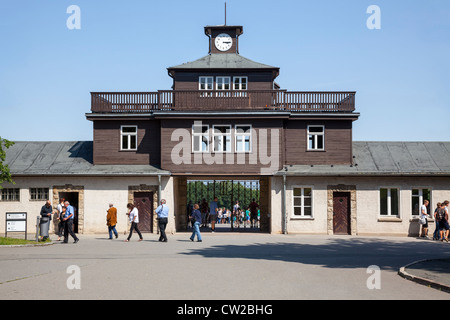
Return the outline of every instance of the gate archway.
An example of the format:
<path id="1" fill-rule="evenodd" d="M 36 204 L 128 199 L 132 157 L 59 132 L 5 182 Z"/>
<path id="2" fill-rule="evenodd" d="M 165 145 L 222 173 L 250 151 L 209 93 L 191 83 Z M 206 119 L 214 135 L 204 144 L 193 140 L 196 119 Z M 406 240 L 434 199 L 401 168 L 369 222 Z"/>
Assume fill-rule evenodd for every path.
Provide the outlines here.
<path id="1" fill-rule="evenodd" d="M 269 232 L 270 224 L 270 215 L 268 211 L 269 205 L 267 187 L 268 179 L 257 177 L 248 177 L 235 179 L 228 177 L 202 177 L 180 178 L 178 185 L 178 206 L 180 213 L 184 212 L 184 216 L 177 214 L 177 231 L 187 230 L 190 226 L 186 218 L 187 214 L 195 203 L 201 204 L 204 200 L 208 205 L 217 197 L 218 206 L 222 209 L 222 219 L 218 221 L 215 226 L 216 231 L 222 232 L 237 231 Z M 237 224 L 232 224 L 232 220 L 233 207 L 236 201 L 239 201 L 239 205 L 242 211 L 240 219 Z M 248 208 L 253 199 L 259 204 L 257 211 L 257 219 L 252 220 Z"/>

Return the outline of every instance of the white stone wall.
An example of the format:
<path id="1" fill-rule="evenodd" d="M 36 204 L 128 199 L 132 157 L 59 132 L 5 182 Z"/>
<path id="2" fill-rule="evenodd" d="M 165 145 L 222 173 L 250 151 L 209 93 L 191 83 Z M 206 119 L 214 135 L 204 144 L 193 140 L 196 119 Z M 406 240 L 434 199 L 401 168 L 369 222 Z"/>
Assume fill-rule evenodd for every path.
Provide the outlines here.
<path id="1" fill-rule="evenodd" d="M 404 236 L 411 234 L 418 233 L 419 226 L 416 219 L 412 217 L 411 198 L 412 188 L 428 188 L 432 190 L 432 209 L 436 208 L 436 203 L 446 200 L 450 200 L 450 178 L 426 177 L 417 178 L 411 177 L 334 177 L 326 178 L 316 177 L 287 177 L 286 199 L 287 219 L 287 233 L 316 234 L 330 234 L 329 219 L 327 212 L 329 205 L 328 187 L 339 185 L 356 186 L 356 217 L 352 227 L 355 235 L 395 235 Z M 109 202 L 113 202 L 118 210 L 118 221 L 117 228 L 120 234 L 127 234 L 129 229 L 126 206 L 129 200 L 129 186 L 149 185 L 158 187 L 158 177 L 34 177 L 30 178 L 16 177 L 16 185 L 4 184 L 4 188 L 20 188 L 20 202 L 0 202 L 0 235 L 5 233 L 5 212 L 28 212 L 28 233 L 34 235 L 36 228 L 36 219 L 44 202 L 30 200 L 29 187 L 49 188 L 49 198 L 54 200 L 53 191 L 54 186 L 70 185 L 83 187 L 83 202 L 84 210 L 83 233 L 87 234 L 94 233 L 107 234 L 106 217 Z M 283 178 L 278 176 L 271 178 L 270 205 L 271 233 L 282 233 L 281 196 L 282 198 Z M 313 218 L 293 218 L 293 187 L 313 187 Z M 380 217 L 379 188 L 398 188 L 400 192 L 399 217 Z M 168 234 L 176 232 L 175 222 L 174 193 L 174 177 L 162 177 L 161 189 L 162 194 L 171 210 L 167 230 Z M 434 230 L 434 223 L 430 223 L 429 236 Z M 54 208 L 58 203 L 53 203 Z M 155 234 L 158 228 L 154 228 Z"/>
<path id="2" fill-rule="evenodd" d="M 129 230 L 128 220 L 126 214 L 127 210 L 126 206 L 128 202 L 128 187 L 144 184 L 158 186 L 158 177 L 40 177 L 14 177 L 15 185 L 7 184 L 2 185 L 5 188 L 20 188 L 20 202 L 4 202 L 0 201 L 0 234 L 4 235 L 5 229 L 5 212 L 28 212 L 28 232 L 34 235 L 36 228 L 36 219 L 45 201 L 36 201 L 30 200 L 29 187 L 49 188 L 49 197 L 54 208 L 58 203 L 54 203 L 53 186 L 61 186 L 69 184 L 75 186 L 83 186 L 83 197 L 79 199 L 83 202 L 84 212 L 83 233 L 87 234 L 92 233 L 107 233 L 106 218 L 106 211 L 110 202 L 114 204 L 118 211 L 118 218 L 117 229 L 120 234 L 127 234 Z M 171 177 L 162 177 L 162 197 L 166 199 L 170 208 L 173 208 L 173 182 Z M 171 233 L 175 232 L 174 211 L 172 210 L 169 217 L 169 221 L 166 232 Z M 52 222 L 51 231 L 55 230 Z M 156 227 L 153 232 L 157 232 Z"/>
<path id="3" fill-rule="evenodd" d="M 343 185 L 356 186 L 356 222 L 355 235 L 394 235 L 405 236 L 418 233 L 419 227 L 417 220 L 412 215 L 412 189 L 419 188 L 427 188 L 432 190 L 431 208 L 434 212 L 437 203 L 446 200 L 450 200 L 450 178 L 431 177 L 349 177 L 345 178 L 333 177 L 328 178 L 316 177 L 287 177 L 286 188 L 287 233 L 316 234 L 331 234 L 327 226 L 327 192 L 328 186 Z M 313 217 L 301 219 L 293 217 L 293 187 L 313 187 Z M 390 217 L 380 216 L 380 188 L 398 188 L 400 192 L 399 207 L 399 217 Z M 271 209 L 272 217 L 272 233 L 282 233 L 281 194 L 283 177 L 272 177 L 272 205 Z M 429 222 L 429 236 L 431 237 L 435 227 L 433 222 Z"/>

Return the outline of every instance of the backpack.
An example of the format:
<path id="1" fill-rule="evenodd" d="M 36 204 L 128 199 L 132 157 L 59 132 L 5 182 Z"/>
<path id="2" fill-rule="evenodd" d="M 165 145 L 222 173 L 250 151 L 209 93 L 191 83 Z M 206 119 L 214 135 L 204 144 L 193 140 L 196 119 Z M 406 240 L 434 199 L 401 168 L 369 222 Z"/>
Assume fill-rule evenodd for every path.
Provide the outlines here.
<path id="1" fill-rule="evenodd" d="M 439 221 L 443 221 L 445 218 L 445 209 L 443 208 L 439 208 L 437 211 L 436 216 L 436 220 Z"/>

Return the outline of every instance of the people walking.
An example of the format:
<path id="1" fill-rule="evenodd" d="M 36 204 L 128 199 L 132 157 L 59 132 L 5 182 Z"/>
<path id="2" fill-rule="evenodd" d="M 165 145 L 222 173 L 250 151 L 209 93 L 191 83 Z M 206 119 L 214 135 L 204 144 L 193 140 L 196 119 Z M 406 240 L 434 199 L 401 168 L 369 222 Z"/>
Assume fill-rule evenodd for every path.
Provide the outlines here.
<path id="1" fill-rule="evenodd" d="M 441 239 L 439 240 L 443 241 L 448 242 L 448 237 L 450 228 L 449 223 L 449 215 L 448 211 L 449 201 L 447 200 L 442 204 L 441 205 L 441 209 L 440 213 L 441 213 L 439 224 L 440 228 L 440 235 Z"/>
<path id="2" fill-rule="evenodd" d="M 194 226 L 193 230 L 194 229 L 192 234 L 190 238 L 191 241 L 194 241 L 196 235 L 197 237 L 197 242 L 202 242 L 202 239 L 200 231 L 200 226 L 202 222 L 202 216 L 199 210 L 199 206 L 198 204 L 194 204 L 193 210 L 191 216 L 191 218 L 194 223 L 193 226 Z"/>
<path id="3" fill-rule="evenodd" d="M 249 206 L 250 212 L 251 228 L 257 227 L 256 226 L 256 225 L 258 217 L 258 211 L 259 205 L 255 200 L 253 197 L 252 201 Z"/>
<path id="4" fill-rule="evenodd" d="M 438 201 L 436 208 L 434 212 L 435 226 L 435 230 L 433 234 L 433 240 L 439 240 L 440 231 L 439 224 L 440 217 L 439 214 L 438 214 L 441 207 L 441 203 L 439 202 Z"/>
<path id="5" fill-rule="evenodd" d="M 112 203 L 109 204 L 109 208 L 107 211 L 107 217 L 106 217 L 108 229 L 109 237 L 109 239 L 113 239 L 112 234 L 114 233 L 116 240 L 118 237 L 118 233 L 116 229 L 117 219 L 117 210 Z"/>
<path id="6" fill-rule="evenodd" d="M 168 241 L 165 230 L 168 222 L 169 207 L 167 206 L 165 198 L 160 201 L 160 205 L 155 211 L 157 215 L 157 219 L 160 233 L 160 236 L 158 241 L 162 242 L 166 242 Z"/>
<path id="7" fill-rule="evenodd" d="M 75 213 L 74 207 L 70 205 L 69 201 L 65 201 L 64 206 L 65 204 L 66 211 L 63 220 L 65 221 L 64 236 L 64 243 L 68 243 L 68 238 L 69 234 L 74 239 L 74 243 L 77 243 L 79 240 L 73 230 L 73 224 Z"/>
<path id="8" fill-rule="evenodd" d="M 187 229 L 188 229 L 193 226 L 193 224 L 190 219 L 190 216 L 192 212 L 193 208 L 192 200 L 191 199 L 187 205 L 186 210 L 186 215 L 187 221 L 186 219 L 187 225 Z"/>
<path id="9" fill-rule="evenodd" d="M 133 204 L 129 203 L 126 207 L 131 211 L 127 214 L 129 215 L 129 220 L 131 224 L 129 235 L 125 242 L 129 242 L 130 239 L 135 229 L 139 236 L 139 241 L 142 241 L 143 239 L 142 235 L 138 228 L 139 219 L 139 215 L 138 210 Z"/>
<path id="10" fill-rule="evenodd" d="M 232 229 L 235 227 L 239 228 L 240 224 L 240 217 L 241 209 L 239 205 L 239 201 L 237 199 L 234 206 L 233 205 L 232 218 L 232 222 L 231 227 Z"/>
<path id="11" fill-rule="evenodd" d="M 208 204 L 205 198 L 204 197 L 201 203 L 200 208 L 202 220 L 202 227 L 206 227 L 208 222 L 208 210 L 209 212 Z"/>
<path id="12" fill-rule="evenodd" d="M 215 224 L 217 220 L 218 210 L 218 202 L 217 204 L 218 199 L 216 196 L 213 201 L 210 202 L 209 207 L 209 214 L 211 225 L 211 231 L 214 232 L 215 232 Z"/>
<path id="13" fill-rule="evenodd" d="M 217 223 L 220 224 L 222 223 L 223 215 L 223 210 L 220 206 L 217 211 Z"/>
<path id="14" fill-rule="evenodd" d="M 65 199 L 61 197 L 60 202 L 57 206 L 58 215 L 56 219 L 59 221 L 58 224 L 58 229 L 57 231 L 58 237 L 57 241 L 60 241 L 64 233 L 64 225 L 65 223 L 63 219 L 66 210 L 64 205 Z"/>
<path id="15" fill-rule="evenodd" d="M 61 237 L 64 237 L 66 221 L 64 219 L 66 212 L 66 208 L 64 205 L 61 209 L 61 214 L 60 212 L 59 219 L 60 221 L 58 225 L 58 241 L 61 241 Z"/>
<path id="16" fill-rule="evenodd" d="M 423 221 L 422 226 L 422 232 L 420 236 L 426 238 L 428 238 L 428 216 L 427 207 L 429 203 L 429 201 L 428 200 L 424 200 L 424 202 L 422 206 L 420 207 L 419 220 L 422 221 Z"/>

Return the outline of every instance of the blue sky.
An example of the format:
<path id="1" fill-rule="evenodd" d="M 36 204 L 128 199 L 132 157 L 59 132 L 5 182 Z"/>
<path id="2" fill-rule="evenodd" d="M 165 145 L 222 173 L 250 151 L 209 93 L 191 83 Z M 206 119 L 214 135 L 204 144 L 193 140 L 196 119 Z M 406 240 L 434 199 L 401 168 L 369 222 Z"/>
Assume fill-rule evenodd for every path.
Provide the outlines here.
<path id="1" fill-rule="evenodd" d="M 244 25 L 244 33 L 240 39 L 240 54 L 255 61 L 281 67 L 277 83 L 284 89 L 295 91 L 357 91 L 357 110 L 362 116 L 354 124 L 353 139 L 359 141 L 450 141 L 450 0 L 415 1 L 411 0 L 340 0 L 295 1 L 291 0 L 227 0 L 227 25 Z M 85 113 L 90 112 L 90 91 L 152 91 L 170 89 L 172 83 L 165 68 L 204 57 L 208 51 L 207 37 L 203 33 L 203 26 L 224 24 L 224 0 L 107 1 L 97 0 L 1 0 L 0 5 L 0 136 L 17 141 L 55 141 L 92 140 L 92 123 L 85 119 Z M 81 8 L 81 30 L 69 30 L 66 25 L 69 15 L 66 10 L 73 3 Z M 381 30 L 368 30 L 366 20 L 371 16 L 365 12 L 370 5 L 378 5 L 381 10 Z"/>

